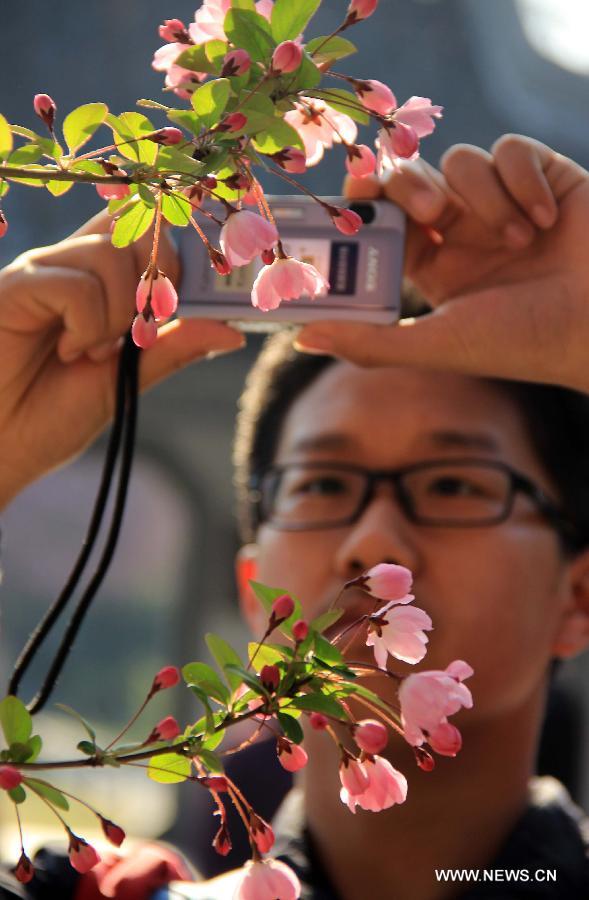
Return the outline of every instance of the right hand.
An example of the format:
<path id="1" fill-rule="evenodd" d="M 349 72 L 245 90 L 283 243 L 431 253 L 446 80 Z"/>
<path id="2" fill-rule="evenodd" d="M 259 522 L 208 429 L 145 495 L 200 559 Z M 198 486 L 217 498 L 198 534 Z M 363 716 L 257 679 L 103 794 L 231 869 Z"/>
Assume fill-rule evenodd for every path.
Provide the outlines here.
<path id="1" fill-rule="evenodd" d="M 82 451 L 112 418 L 119 342 L 133 319 L 136 286 L 148 260 L 152 240 L 149 235 L 123 250 L 113 247 L 109 235 L 110 217 L 101 212 L 68 238 L 54 245 L 25 253 L 0 272 L 0 508 L 29 483 Z M 161 327 L 156 346 L 142 354 L 140 376 L 141 389 L 149 387 L 185 365 L 204 356 L 233 350 L 243 346 L 243 335 L 220 322 L 190 319 L 174 321 Z M 178 260 L 164 229 L 160 239 L 159 266 L 175 281 L 178 275 Z"/>

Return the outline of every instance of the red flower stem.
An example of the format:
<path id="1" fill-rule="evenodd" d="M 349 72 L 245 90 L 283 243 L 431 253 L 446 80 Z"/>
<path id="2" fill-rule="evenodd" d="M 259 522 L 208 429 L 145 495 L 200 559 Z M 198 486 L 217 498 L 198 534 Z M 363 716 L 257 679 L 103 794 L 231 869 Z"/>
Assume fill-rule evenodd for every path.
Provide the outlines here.
<path id="1" fill-rule="evenodd" d="M 156 211 L 152 249 L 148 269 L 157 268 L 157 258 L 159 246 L 162 212 L 162 190 L 158 194 Z"/>
<path id="2" fill-rule="evenodd" d="M 325 44 L 327 44 L 332 38 L 336 36 L 348 27 L 349 27 L 344 20 L 344 23 L 340 24 L 332 33 L 325 37 L 325 38 L 313 51 L 310 55 L 313 57 L 318 54 Z"/>
<path id="3" fill-rule="evenodd" d="M 151 692 L 150 692 L 137 711 L 132 717 L 119 734 L 104 748 L 104 752 L 107 752 L 123 737 L 138 718 L 145 708 L 153 695 Z"/>
<path id="4" fill-rule="evenodd" d="M 24 845 L 23 838 L 22 825 L 19 811 L 17 803 L 14 803 L 14 809 L 17 821 L 18 828 L 21 848 L 22 853 L 24 853 Z"/>

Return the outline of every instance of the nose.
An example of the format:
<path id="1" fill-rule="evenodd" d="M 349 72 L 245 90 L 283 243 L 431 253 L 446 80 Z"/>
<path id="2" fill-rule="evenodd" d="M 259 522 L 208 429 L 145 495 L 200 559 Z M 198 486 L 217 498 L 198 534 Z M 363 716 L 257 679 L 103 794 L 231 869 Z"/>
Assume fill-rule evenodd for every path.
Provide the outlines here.
<path id="1" fill-rule="evenodd" d="M 405 566 L 416 573 L 420 563 L 416 537 L 416 526 L 407 519 L 398 502 L 390 485 L 380 485 L 359 519 L 350 526 L 336 553 L 335 564 L 338 576 L 346 580 L 356 577 L 364 571 L 381 562 L 393 563 Z"/>

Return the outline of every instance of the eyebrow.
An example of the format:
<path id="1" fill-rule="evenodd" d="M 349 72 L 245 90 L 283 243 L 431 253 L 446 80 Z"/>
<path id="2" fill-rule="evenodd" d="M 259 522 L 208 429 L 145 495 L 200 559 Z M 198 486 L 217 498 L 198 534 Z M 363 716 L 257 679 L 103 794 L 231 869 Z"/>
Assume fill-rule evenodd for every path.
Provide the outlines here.
<path id="1" fill-rule="evenodd" d="M 488 434 L 480 432 L 465 432 L 453 430 L 441 430 L 428 433 L 420 437 L 418 442 L 419 447 L 432 446 L 437 449 L 454 449 L 496 451 L 500 449 L 496 440 Z M 296 452 L 349 450 L 357 447 L 357 441 L 352 437 L 344 433 L 333 432 L 303 437 L 293 445 L 292 450 Z"/>

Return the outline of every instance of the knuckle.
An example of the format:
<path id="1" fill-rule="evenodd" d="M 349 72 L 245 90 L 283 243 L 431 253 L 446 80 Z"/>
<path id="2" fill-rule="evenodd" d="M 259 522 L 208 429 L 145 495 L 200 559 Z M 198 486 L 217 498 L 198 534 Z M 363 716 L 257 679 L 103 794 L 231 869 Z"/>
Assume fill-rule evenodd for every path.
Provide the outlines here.
<path id="1" fill-rule="evenodd" d="M 450 170 L 454 171 L 466 165 L 470 165 L 474 161 L 479 161 L 481 157 L 480 149 L 467 143 L 460 143 L 454 145 L 442 154 L 440 162 L 441 167 L 444 172 Z"/>

